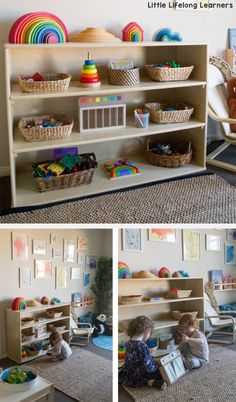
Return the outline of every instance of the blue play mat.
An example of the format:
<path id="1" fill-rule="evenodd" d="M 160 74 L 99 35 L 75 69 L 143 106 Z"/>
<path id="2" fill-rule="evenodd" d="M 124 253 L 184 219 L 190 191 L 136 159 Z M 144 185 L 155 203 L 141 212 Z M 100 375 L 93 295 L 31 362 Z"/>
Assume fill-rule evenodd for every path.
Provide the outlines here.
<path id="1" fill-rule="evenodd" d="M 112 336 L 109 336 L 101 335 L 92 339 L 92 343 L 96 346 L 100 348 L 112 351 Z"/>

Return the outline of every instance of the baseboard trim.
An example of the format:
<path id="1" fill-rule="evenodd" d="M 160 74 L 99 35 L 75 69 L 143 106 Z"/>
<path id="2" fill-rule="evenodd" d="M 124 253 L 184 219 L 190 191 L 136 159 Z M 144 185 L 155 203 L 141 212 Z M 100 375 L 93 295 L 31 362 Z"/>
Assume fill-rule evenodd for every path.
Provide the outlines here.
<path id="1" fill-rule="evenodd" d="M 8 166 L 0 166 L 0 177 L 7 176 L 11 175 L 10 174 L 10 167 Z"/>

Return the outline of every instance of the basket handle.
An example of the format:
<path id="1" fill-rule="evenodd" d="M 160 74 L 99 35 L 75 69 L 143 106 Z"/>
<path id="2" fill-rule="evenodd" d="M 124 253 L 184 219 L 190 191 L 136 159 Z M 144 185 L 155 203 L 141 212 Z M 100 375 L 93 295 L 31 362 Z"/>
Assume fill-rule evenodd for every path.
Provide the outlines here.
<path id="1" fill-rule="evenodd" d="M 149 152 L 150 148 L 150 139 L 148 139 L 147 142 L 147 147 L 146 151 Z"/>
<path id="2" fill-rule="evenodd" d="M 191 151 L 191 142 L 189 142 L 188 149 L 188 153 L 192 152 Z"/>

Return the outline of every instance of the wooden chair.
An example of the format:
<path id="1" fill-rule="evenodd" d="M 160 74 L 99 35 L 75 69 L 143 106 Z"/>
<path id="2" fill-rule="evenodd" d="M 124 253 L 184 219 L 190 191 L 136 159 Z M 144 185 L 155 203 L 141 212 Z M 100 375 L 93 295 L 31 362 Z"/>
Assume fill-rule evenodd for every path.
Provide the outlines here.
<path id="1" fill-rule="evenodd" d="M 236 321 L 235 318 L 229 315 L 225 315 L 225 312 L 217 312 L 212 306 L 209 297 L 205 292 L 204 299 L 205 317 L 209 322 L 210 326 L 207 328 L 207 332 L 206 338 L 209 339 L 213 334 L 227 336 L 232 337 L 229 341 L 217 339 L 211 339 L 210 341 L 211 343 L 230 344 L 234 344 L 235 342 Z M 222 328 L 227 328 L 227 327 L 233 331 L 228 332 L 224 330 L 221 331 Z"/>
<path id="2" fill-rule="evenodd" d="M 226 82 L 231 78 L 235 76 L 230 67 L 224 60 L 218 57 L 210 57 L 208 75 L 208 114 L 212 119 L 220 124 L 221 133 L 224 143 L 207 156 L 206 160 L 208 164 L 212 165 L 236 172 L 236 163 L 232 164 L 216 158 L 231 145 L 236 145 L 236 133 L 231 132 L 230 127 L 230 123 L 236 124 L 236 119 L 229 118 L 229 111 L 227 99 L 228 95 Z M 236 153 L 236 146 L 235 148 L 235 155 Z"/>
<path id="3" fill-rule="evenodd" d="M 71 315 L 70 322 L 70 345 L 79 346 L 88 346 L 91 337 L 94 330 L 94 329 L 90 323 L 79 323 L 77 324 L 72 316 Z M 83 342 L 79 341 L 83 340 Z"/>

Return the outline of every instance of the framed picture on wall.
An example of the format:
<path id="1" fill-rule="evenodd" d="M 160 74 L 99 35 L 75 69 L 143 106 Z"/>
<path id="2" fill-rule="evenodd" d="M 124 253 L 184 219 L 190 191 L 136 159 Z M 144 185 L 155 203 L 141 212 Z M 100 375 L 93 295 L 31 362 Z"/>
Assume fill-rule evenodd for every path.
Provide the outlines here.
<path id="1" fill-rule="evenodd" d="M 123 251 L 133 251 L 140 252 L 142 249 L 142 238 L 141 229 L 131 229 L 127 228 L 122 230 L 122 241 Z"/>
<path id="2" fill-rule="evenodd" d="M 97 267 L 97 262 L 98 258 L 99 257 L 95 256 L 86 255 L 85 260 L 85 265 L 86 269 L 96 269 Z"/>
<path id="3" fill-rule="evenodd" d="M 81 253 L 78 253 L 77 258 L 77 262 L 80 266 L 84 268 L 85 266 L 85 255 Z"/>
<path id="4" fill-rule="evenodd" d="M 47 253 L 47 242 L 43 240 L 33 240 L 33 254 L 40 255 L 46 255 Z"/>
<path id="5" fill-rule="evenodd" d="M 191 261 L 195 262 L 200 261 L 200 233 L 191 231 L 189 230 L 183 230 L 182 234 L 183 238 L 183 260 L 186 261 Z"/>
<path id="6" fill-rule="evenodd" d="M 83 275 L 83 287 L 88 287 L 90 284 L 90 274 L 86 272 L 84 272 Z"/>
<path id="7" fill-rule="evenodd" d="M 236 229 L 227 229 L 226 233 L 226 237 L 227 241 L 236 241 Z"/>
<path id="8" fill-rule="evenodd" d="M 206 234 L 206 250 L 209 251 L 221 251 L 221 236 L 212 234 Z"/>
<path id="9" fill-rule="evenodd" d="M 233 244 L 226 243 L 225 246 L 225 264 L 227 264 L 234 265 L 235 263 L 235 245 Z"/>
<path id="10" fill-rule="evenodd" d="M 234 50 L 235 54 L 236 52 L 236 28 L 230 28 L 228 29 L 229 43 L 229 48 Z"/>
<path id="11" fill-rule="evenodd" d="M 19 286 L 20 288 L 31 287 L 32 285 L 32 271 L 30 267 L 20 267 L 19 270 Z"/>
<path id="12" fill-rule="evenodd" d="M 64 262 L 75 262 L 75 258 L 76 242 L 73 240 L 64 240 Z"/>
<path id="13" fill-rule="evenodd" d="M 56 259 L 62 259 L 62 250 L 60 249 L 53 249 L 53 258 Z"/>
<path id="14" fill-rule="evenodd" d="M 52 261 L 50 260 L 40 260 L 36 259 L 35 262 L 35 278 L 48 278 L 52 277 Z"/>
<path id="15" fill-rule="evenodd" d="M 148 239 L 149 241 L 153 241 L 170 242 L 175 243 L 176 239 L 176 231 L 175 229 L 161 228 L 150 228 L 152 229 L 148 229 Z"/>
<path id="16" fill-rule="evenodd" d="M 68 271 L 67 267 L 56 266 L 56 289 L 63 289 L 67 287 L 67 279 Z"/>
<path id="17" fill-rule="evenodd" d="M 77 267 L 73 267 L 70 269 L 71 273 L 71 280 L 77 280 L 81 279 L 81 277 L 82 269 Z"/>
<path id="18" fill-rule="evenodd" d="M 87 250 L 88 248 L 88 240 L 86 236 L 79 236 L 78 239 L 78 250 Z"/>
<path id="19" fill-rule="evenodd" d="M 57 242 L 57 235 L 52 233 L 50 235 L 50 244 L 53 246 L 55 246 Z"/>
<path id="20" fill-rule="evenodd" d="M 24 233 L 12 232 L 12 259 L 15 261 L 27 261 L 29 252 L 28 251 L 28 235 Z"/>

